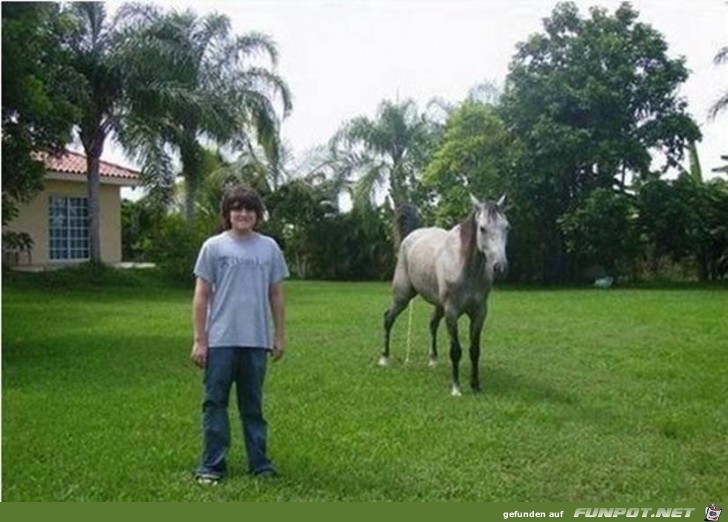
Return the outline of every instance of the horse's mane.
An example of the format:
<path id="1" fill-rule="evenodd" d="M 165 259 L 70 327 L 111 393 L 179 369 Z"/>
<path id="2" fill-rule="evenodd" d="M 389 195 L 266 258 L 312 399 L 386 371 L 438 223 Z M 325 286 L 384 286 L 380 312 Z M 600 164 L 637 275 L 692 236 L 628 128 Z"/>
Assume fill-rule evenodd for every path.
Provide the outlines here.
<path id="1" fill-rule="evenodd" d="M 476 233 L 475 210 L 472 210 L 469 214 L 460 224 L 461 253 L 461 258 L 463 262 L 463 265 L 467 265 L 474 253 L 478 252 L 476 245 Z"/>
<path id="2" fill-rule="evenodd" d="M 421 226 L 419 215 L 416 208 L 412 204 L 405 203 L 397 207 L 395 211 L 394 228 L 393 232 L 395 244 L 395 247 L 398 247 L 403 239 L 411 232 Z"/>
<path id="3" fill-rule="evenodd" d="M 476 233 L 475 210 L 474 208 L 460 224 L 461 256 L 464 268 L 475 256 L 477 261 L 481 256 L 484 260 L 484 256 L 477 248 L 476 241 Z M 499 212 L 498 206 L 485 203 L 485 209 L 490 218 L 495 218 Z"/>

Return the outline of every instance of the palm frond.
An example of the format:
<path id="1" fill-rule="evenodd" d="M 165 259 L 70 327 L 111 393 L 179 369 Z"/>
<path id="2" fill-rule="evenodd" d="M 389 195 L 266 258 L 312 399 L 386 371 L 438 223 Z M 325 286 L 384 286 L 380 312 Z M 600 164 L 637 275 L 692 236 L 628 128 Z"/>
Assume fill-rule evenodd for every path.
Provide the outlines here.
<path id="1" fill-rule="evenodd" d="M 229 38 L 231 25 L 228 16 L 213 13 L 196 20 L 190 28 L 192 33 L 191 40 L 194 45 L 194 50 L 198 69 L 207 58 L 215 55 Z"/>
<path id="2" fill-rule="evenodd" d="M 220 87 L 226 89 L 228 93 L 227 95 L 233 97 L 237 96 L 244 97 L 250 92 L 254 92 L 267 97 L 282 101 L 282 117 L 287 117 L 292 109 L 292 97 L 290 89 L 285 81 L 277 74 L 269 70 L 258 67 L 241 70 L 237 70 L 228 76 L 220 79 Z"/>
<path id="3" fill-rule="evenodd" d="M 106 8 L 103 2 L 73 2 L 69 4 L 69 10 L 76 18 L 78 24 L 77 28 L 79 37 L 75 42 L 77 52 L 89 52 L 100 49 L 104 47 L 107 24 Z"/>
<path id="4" fill-rule="evenodd" d="M 718 65 L 728 62 L 728 46 L 723 46 L 714 57 L 714 62 L 717 66 Z"/>
<path id="5" fill-rule="evenodd" d="M 112 33 L 125 35 L 126 37 L 136 34 L 147 29 L 162 16 L 162 12 L 160 8 L 152 4 L 144 4 L 136 2 L 126 2 L 120 6 L 114 15 L 110 23 L 110 29 Z"/>
<path id="6" fill-rule="evenodd" d="M 728 107 L 728 92 L 726 92 L 709 108 L 708 115 L 708 119 L 715 119 L 719 113 L 727 109 Z"/>
<path id="7" fill-rule="evenodd" d="M 373 164 L 355 184 L 353 194 L 354 205 L 361 207 L 369 206 L 373 200 L 377 188 L 382 186 L 384 182 L 384 176 L 385 168 L 380 164 Z"/>
<path id="8" fill-rule="evenodd" d="M 244 56 L 257 56 L 264 53 L 268 59 L 270 59 L 273 66 L 277 65 L 279 56 L 277 46 L 273 39 L 268 35 L 257 32 L 251 32 L 237 37 L 233 49 Z"/>
<path id="9" fill-rule="evenodd" d="M 144 160 L 142 164 L 141 176 L 142 184 L 148 191 L 149 197 L 154 200 L 165 206 L 169 205 L 172 199 L 176 178 L 169 155 L 165 152 L 163 143 L 159 140 L 147 142 L 140 154 Z"/>

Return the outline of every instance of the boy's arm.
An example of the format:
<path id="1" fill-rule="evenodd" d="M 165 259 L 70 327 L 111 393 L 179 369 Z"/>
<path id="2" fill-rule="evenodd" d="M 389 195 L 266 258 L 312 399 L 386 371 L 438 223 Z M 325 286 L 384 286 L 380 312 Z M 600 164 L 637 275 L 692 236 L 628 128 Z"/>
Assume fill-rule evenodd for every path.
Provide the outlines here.
<path id="1" fill-rule="evenodd" d="M 285 336 L 285 301 L 282 281 L 269 286 L 269 298 L 274 327 L 274 333 L 273 360 L 277 362 L 284 354 L 286 341 Z"/>
<path id="2" fill-rule="evenodd" d="M 201 277 L 197 277 L 194 293 L 192 311 L 194 338 L 191 358 L 198 367 L 203 368 L 206 366 L 207 353 L 208 349 L 207 320 L 208 306 L 211 293 L 211 287 L 210 283 Z"/>

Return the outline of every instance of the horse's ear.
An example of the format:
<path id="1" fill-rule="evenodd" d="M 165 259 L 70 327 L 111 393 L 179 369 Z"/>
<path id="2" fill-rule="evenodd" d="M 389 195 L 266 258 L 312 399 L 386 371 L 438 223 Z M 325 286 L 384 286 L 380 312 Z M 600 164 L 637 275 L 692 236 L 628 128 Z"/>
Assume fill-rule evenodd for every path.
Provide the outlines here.
<path id="1" fill-rule="evenodd" d="M 504 193 L 500 198 L 497 203 L 497 205 L 501 210 L 505 210 L 506 206 L 506 196 Z"/>
<path id="2" fill-rule="evenodd" d="M 473 206 L 476 207 L 479 205 L 480 205 L 480 201 L 471 193 L 469 191 L 469 194 L 470 200 Z"/>

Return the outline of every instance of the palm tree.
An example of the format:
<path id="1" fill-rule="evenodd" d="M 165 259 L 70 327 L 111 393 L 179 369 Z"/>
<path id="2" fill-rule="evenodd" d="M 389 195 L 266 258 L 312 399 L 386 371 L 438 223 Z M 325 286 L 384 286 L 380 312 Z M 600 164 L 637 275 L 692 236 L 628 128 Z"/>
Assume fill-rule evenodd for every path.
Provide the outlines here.
<path id="1" fill-rule="evenodd" d="M 346 194 L 353 200 L 353 184 L 350 179 L 354 174 L 354 166 L 355 162 L 354 155 L 342 148 L 324 144 L 307 151 L 302 161 L 292 169 L 296 179 L 302 179 L 308 184 L 325 192 L 328 200 L 338 205 L 340 195 Z"/>
<path id="2" fill-rule="evenodd" d="M 712 119 L 716 117 L 722 111 L 728 107 L 728 90 L 709 108 L 709 117 Z M 714 57 L 714 63 L 717 65 L 728 63 L 728 46 L 723 46 Z"/>
<path id="3" fill-rule="evenodd" d="M 100 192 L 99 165 L 107 137 L 114 131 L 118 132 L 122 125 L 124 100 L 130 85 L 120 67 L 119 50 L 122 42 L 154 20 L 158 13 L 154 8 L 135 5 L 124 5 L 111 20 L 102 2 L 69 2 L 65 8 L 75 25 L 75 33 L 70 45 L 72 65 L 85 82 L 79 86 L 76 95 L 82 118 L 78 125 L 78 133 L 87 158 L 89 229 L 89 257 L 92 262 L 101 262 L 100 241 Z"/>
<path id="4" fill-rule="evenodd" d="M 195 195 L 202 178 L 203 142 L 253 153 L 257 143 L 264 151 L 271 164 L 277 164 L 280 153 L 279 126 L 280 119 L 273 101 L 282 101 L 282 118 L 291 111 L 291 97 L 287 84 L 268 66 L 260 65 L 266 61 L 273 67 L 277 61 L 277 50 L 273 40 L 257 32 L 235 37 L 232 33 L 229 17 L 213 13 L 199 18 L 192 10 L 182 12 L 174 11 L 163 17 L 138 40 L 131 40 L 126 44 L 132 57 L 141 56 L 133 50 L 142 46 L 147 52 L 143 61 L 127 60 L 127 71 L 130 76 L 143 79 L 146 86 L 142 94 L 130 100 L 130 125 L 120 134 L 120 141 L 138 154 L 148 181 L 170 187 L 171 153 L 179 153 L 185 185 L 185 213 L 188 221 L 193 218 Z"/>
<path id="5" fill-rule="evenodd" d="M 355 205 L 360 205 L 372 199 L 377 188 L 389 187 L 389 195 L 396 206 L 410 200 L 417 185 L 419 175 L 429 153 L 434 135 L 432 123 L 423 116 L 418 114 L 415 102 L 409 99 L 403 102 L 383 101 L 378 108 L 377 117 L 373 120 L 363 116 L 356 118 L 345 124 L 330 142 L 331 157 L 336 165 L 335 169 L 341 177 L 359 176 L 354 191 Z"/>

